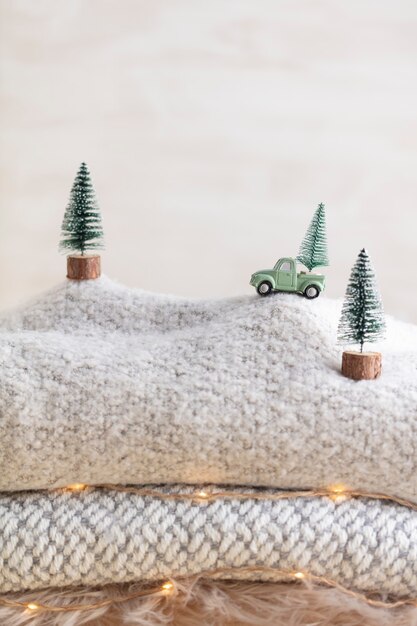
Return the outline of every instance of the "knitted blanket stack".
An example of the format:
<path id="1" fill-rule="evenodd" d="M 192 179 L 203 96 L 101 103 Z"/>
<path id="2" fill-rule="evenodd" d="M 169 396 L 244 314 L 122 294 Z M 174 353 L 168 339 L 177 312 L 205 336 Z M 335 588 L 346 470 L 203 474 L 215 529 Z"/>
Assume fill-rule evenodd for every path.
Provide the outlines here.
<path id="1" fill-rule="evenodd" d="M 340 376 L 340 349 L 334 344 L 340 303 L 322 297 L 312 302 L 293 295 L 279 294 L 263 299 L 255 295 L 214 301 L 180 299 L 128 289 L 103 277 L 92 282 L 67 281 L 21 310 L 4 316 L 0 322 L 0 592 L 79 584 L 95 585 L 198 574 L 218 568 L 236 568 L 261 565 L 282 570 L 299 570 L 330 578 L 350 589 L 417 597 L 417 512 L 397 500 L 417 501 L 417 328 L 388 318 L 382 378 L 358 383 Z M 390 497 L 386 499 L 358 497 L 335 499 L 323 497 L 268 498 L 285 490 L 320 490 L 341 483 L 350 489 Z M 158 496 L 193 493 L 203 486 L 209 494 L 220 490 L 228 495 L 208 502 Z M 75 482 L 92 486 L 78 493 L 64 489 Z M 96 485 L 136 485 L 132 492 Z M 262 574 L 250 572 L 245 576 L 262 578 Z"/>

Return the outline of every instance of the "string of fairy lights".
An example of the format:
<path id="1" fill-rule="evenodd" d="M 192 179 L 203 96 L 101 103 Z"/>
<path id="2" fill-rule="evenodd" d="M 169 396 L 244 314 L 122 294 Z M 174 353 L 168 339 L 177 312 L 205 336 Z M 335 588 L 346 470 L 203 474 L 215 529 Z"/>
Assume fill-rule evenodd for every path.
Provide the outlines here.
<path id="1" fill-rule="evenodd" d="M 134 494 L 144 497 L 158 498 L 162 500 L 189 501 L 199 505 L 206 504 L 220 499 L 239 500 L 275 500 L 301 498 L 328 498 L 337 503 L 353 498 L 389 501 L 417 512 L 417 503 L 399 497 L 359 490 L 352 490 L 340 484 L 332 485 L 324 489 L 289 491 L 240 491 L 233 489 L 229 491 L 214 490 L 203 487 L 191 491 L 167 492 L 153 488 L 106 484 L 92 486 L 81 483 L 75 483 L 53 491 L 69 492 L 73 493 L 96 490 L 121 492 Z M 244 574 L 270 575 L 276 580 L 291 582 L 309 582 L 336 589 L 349 596 L 375 607 L 388 608 L 397 608 L 405 606 L 417 607 L 417 598 L 403 598 L 391 601 L 382 600 L 348 588 L 334 580 L 305 571 L 293 571 L 265 566 L 256 565 L 239 567 L 217 568 L 200 573 L 195 579 L 212 579 L 240 577 Z M 176 597 L 181 593 L 174 580 L 166 580 L 154 585 L 148 585 L 129 593 L 91 603 L 73 603 L 60 606 L 43 603 L 35 600 L 19 601 L 9 597 L 0 597 L 0 605 L 23 611 L 27 614 L 70 612 L 81 612 L 113 606 L 145 597 L 154 596 L 165 597 L 169 596 Z M 180 581 L 183 577 L 176 579 Z"/>

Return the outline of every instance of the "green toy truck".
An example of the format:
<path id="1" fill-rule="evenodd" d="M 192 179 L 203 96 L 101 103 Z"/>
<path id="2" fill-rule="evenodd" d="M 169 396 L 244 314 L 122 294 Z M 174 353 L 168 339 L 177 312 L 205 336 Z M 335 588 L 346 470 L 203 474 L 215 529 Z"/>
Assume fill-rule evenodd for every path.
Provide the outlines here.
<path id="1" fill-rule="evenodd" d="M 318 297 L 325 287 L 325 275 L 309 273 L 302 271 L 297 273 L 296 260 L 290 257 L 285 257 L 278 260 L 273 269 L 260 270 L 251 275 L 250 284 L 255 287 L 259 295 L 265 296 L 274 291 L 295 292 L 303 294 L 306 298 L 311 299 Z"/>

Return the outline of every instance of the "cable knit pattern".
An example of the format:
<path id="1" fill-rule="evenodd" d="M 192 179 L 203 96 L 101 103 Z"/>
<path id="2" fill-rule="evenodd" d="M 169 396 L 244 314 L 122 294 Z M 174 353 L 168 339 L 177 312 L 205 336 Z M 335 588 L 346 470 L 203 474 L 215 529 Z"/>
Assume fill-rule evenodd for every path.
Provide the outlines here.
<path id="1" fill-rule="evenodd" d="M 201 504 L 188 501 L 170 501 L 124 493 L 89 490 L 81 493 L 55 492 L 4 494 L 0 496 L 0 591 L 43 588 L 48 586 L 91 585 L 138 580 L 156 580 L 166 577 L 198 574 L 212 568 L 260 565 L 292 570 L 304 569 L 316 575 L 326 575 L 346 586 L 363 591 L 373 590 L 407 596 L 417 596 L 417 515 L 406 508 L 385 502 L 354 499 L 336 503 L 326 498 L 299 498 L 275 501 L 230 499 Z"/>
<path id="2" fill-rule="evenodd" d="M 379 380 L 355 382 L 340 375 L 341 351 L 335 344 L 340 304 L 322 297 L 312 302 L 293 294 L 277 294 L 263 299 L 256 295 L 212 301 L 182 299 L 125 288 L 104 277 L 94 281 L 67 281 L 21 311 L 5 316 L 0 324 L 0 490 L 62 486 L 72 482 L 151 483 L 182 482 L 262 485 L 282 488 L 321 487 L 338 481 L 353 487 L 417 499 L 417 327 L 388 319 L 388 341 L 384 344 L 383 375 Z"/>

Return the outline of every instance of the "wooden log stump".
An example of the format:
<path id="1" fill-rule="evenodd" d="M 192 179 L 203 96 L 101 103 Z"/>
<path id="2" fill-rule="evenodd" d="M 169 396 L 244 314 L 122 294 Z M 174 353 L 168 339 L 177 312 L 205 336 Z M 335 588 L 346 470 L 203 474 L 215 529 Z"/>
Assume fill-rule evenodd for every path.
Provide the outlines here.
<path id="1" fill-rule="evenodd" d="M 380 376 L 382 367 L 381 363 L 382 357 L 381 353 L 377 352 L 368 352 L 344 351 L 342 358 L 342 374 L 346 377 L 356 380 L 369 380 L 378 378 Z"/>
<path id="2" fill-rule="evenodd" d="M 95 279 L 99 277 L 101 273 L 101 260 L 100 255 L 71 255 L 67 257 L 67 278 L 75 280 L 82 280 Z"/>

